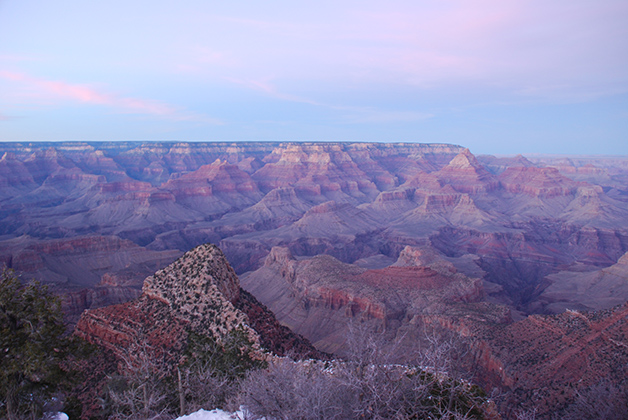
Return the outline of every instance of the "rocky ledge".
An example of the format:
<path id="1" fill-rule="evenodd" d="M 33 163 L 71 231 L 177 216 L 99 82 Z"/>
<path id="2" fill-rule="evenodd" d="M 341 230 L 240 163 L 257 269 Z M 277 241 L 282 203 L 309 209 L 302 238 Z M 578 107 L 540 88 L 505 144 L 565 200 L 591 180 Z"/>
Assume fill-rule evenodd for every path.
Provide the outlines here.
<path id="1" fill-rule="evenodd" d="M 141 296 L 129 302 L 86 311 L 82 315 L 75 330 L 75 334 L 112 352 L 118 357 L 132 357 L 133 349 L 147 348 L 167 364 L 175 364 L 179 362 L 190 333 L 211 336 L 218 339 L 236 329 L 243 330 L 259 352 L 260 356 L 266 351 L 282 355 L 289 351 L 294 355 L 321 357 L 308 341 L 280 325 L 269 310 L 240 288 L 239 280 L 220 249 L 213 245 L 207 244 L 196 247 L 167 267 L 146 278 Z"/>

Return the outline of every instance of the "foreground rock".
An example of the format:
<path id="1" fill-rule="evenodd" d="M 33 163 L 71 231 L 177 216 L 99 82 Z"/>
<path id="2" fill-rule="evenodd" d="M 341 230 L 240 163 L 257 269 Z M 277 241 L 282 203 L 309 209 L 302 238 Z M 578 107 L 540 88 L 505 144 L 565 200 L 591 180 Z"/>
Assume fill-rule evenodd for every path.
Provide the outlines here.
<path id="1" fill-rule="evenodd" d="M 302 357 L 320 355 L 307 341 L 279 324 L 271 312 L 250 295 L 240 289 L 238 278 L 220 250 L 212 245 L 202 245 L 186 253 L 175 262 L 145 279 L 141 297 L 126 303 L 85 311 L 77 324 L 75 334 L 110 351 L 119 358 L 128 357 L 135 349 L 149 346 L 165 364 L 175 365 L 179 363 L 190 333 L 219 338 L 237 329 L 242 330 L 260 351 L 266 350 L 281 355 L 289 351 Z"/>
<path id="2" fill-rule="evenodd" d="M 628 369 L 628 303 L 608 310 L 593 312 L 582 312 L 569 310 L 559 315 L 548 316 L 534 315 L 510 325 L 486 330 L 484 337 L 490 348 L 490 357 L 500 361 L 503 374 L 499 381 L 483 384 L 489 390 L 493 384 L 509 392 L 503 407 L 524 407 L 530 411 L 535 410 L 540 418 L 558 418 L 579 398 L 586 398 L 591 406 L 595 407 L 605 395 L 590 393 L 595 388 L 611 387 L 621 390 L 612 396 L 617 406 L 627 407 L 628 401 L 626 393 Z M 574 418 L 579 418 L 577 412 Z"/>

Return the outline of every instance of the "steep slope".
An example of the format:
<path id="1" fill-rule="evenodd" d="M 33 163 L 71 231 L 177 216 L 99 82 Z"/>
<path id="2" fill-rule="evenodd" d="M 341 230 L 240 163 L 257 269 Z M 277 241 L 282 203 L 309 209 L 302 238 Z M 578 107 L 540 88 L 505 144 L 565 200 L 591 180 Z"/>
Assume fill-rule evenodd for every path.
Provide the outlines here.
<path id="1" fill-rule="evenodd" d="M 628 362 L 628 345 L 625 340 L 628 335 L 628 304 L 611 309 L 597 312 L 567 311 L 559 315 L 549 316 L 533 315 L 522 321 L 485 331 L 484 338 L 491 349 L 492 357 L 501 361 L 503 376 L 506 380 L 492 383 L 509 391 L 507 405 L 511 407 L 522 407 L 529 410 L 536 409 L 538 418 L 556 418 L 567 407 L 574 402 L 579 393 L 584 394 L 597 384 L 605 382 L 625 386 Z M 623 400 L 624 407 L 628 401 Z"/>
<path id="2" fill-rule="evenodd" d="M 300 355 L 319 355 L 308 342 L 281 326 L 268 311 L 251 296 L 240 290 L 238 278 L 220 250 L 212 245 L 202 245 L 186 253 L 174 263 L 146 278 L 140 297 L 130 302 L 86 311 L 82 315 L 75 330 L 75 334 L 112 352 L 118 357 L 137 357 L 132 349 L 149 348 L 159 360 L 168 365 L 178 364 L 190 333 L 208 336 L 218 339 L 235 330 L 242 331 L 255 346 L 265 346 L 269 351 L 284 352 L 289 350 Z"/>
<path id="3" fill-rule="evenodd" d="M 538 312 L 555 313 L 561 313 L 567 309 L 582 310 L 598 310 L 608 308 L 625 303 L 628 299 L 628 253 L 622 256 L 615 265 L 598 270 L 590 271 L 562 271 L 546 276 L 542 285 L 543 289 L 538 298 Z M 580 269 L 586 268 L 580 265 Z"/>
<path id="4" fill-rule="evenodd" d="M 492 191 L 499 185 L 498 180 L 489 172 L 483 166 L 468 149 L 464 149 L 444 167 L 438 171 L 434 173 L 439 179 L 441 183 L 450 185 L 458 192 L 474 194 L 479 193 L 484 193 Z"/>
<path id="5" fill-rule="evenodd" d="M 408 247 L 395 265 L 380 269 L 366 269 L 355 265 L 345 264 L 330 256 L 322 255 L 308 259 L 296 260 L 287 248 L 275 247 L 268 256 L 263 267 L 243 277 L 243 286 L 273 310 L 279 319 L 293 330 L 307 337 L 321 350 L 341 353 L 345 350 L 348 327 L 352 320 L 369 323 L 375 327 L 385 327 L 392 335 L 408 333 L 417 336 L 422 325 L 426 323 L 438 322 L 446 324 L 448 319 L 457 317 L 460 313 L 479 322 L 508 322 L 510 315 L 502 308 L 479 304 L 483 296 L 481 279 L 472 279 L 458 272 L 452 264 L 440 259 L 425 264 L 415 256 L 409 256 L 415 251 Z"/>

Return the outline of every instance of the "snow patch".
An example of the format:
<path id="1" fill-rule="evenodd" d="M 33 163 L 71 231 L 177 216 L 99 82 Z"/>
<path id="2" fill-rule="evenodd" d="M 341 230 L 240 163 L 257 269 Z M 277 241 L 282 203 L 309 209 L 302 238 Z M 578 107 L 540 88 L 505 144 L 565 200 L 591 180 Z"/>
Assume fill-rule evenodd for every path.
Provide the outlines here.
<path id="1" fill-rule="evenodd" d="M 233 420 L 244 419 L 244 414 L 240 411 L 233 413 L 226 412 L 220 409 L 216 409 L 209 411 L 202 409 L 198 411 L 185 416 L 180 417 L 175 420 Z"/>

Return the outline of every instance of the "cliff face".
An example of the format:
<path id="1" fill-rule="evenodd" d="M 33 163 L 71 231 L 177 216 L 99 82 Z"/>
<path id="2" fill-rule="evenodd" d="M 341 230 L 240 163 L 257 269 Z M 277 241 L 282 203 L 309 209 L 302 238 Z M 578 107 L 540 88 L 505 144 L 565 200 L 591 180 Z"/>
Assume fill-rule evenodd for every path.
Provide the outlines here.
<path id="1" fill-rule="evenodd" d="M 79 320 L 75 330 L 75 334 L 114 353 L 119 357 L 128 356 L 129 349 L 148 346 L 167 363 L 173 364 L 178 363 L 190 332 L 219 338 L 236 329 L 242 330 L 256 346 L 265 346 L 272 351 L 284 351 L 291 350 L 300 354 L 318 354 L 307 342 L 279 325 L 270 312 L 246 292 L 241 291 L 238 278 L 220 250 L 215 245 L 202 245 L 188 252 L 167 267 L 146 278 L 141 296 L 129 302 L 85 311 Z"/>
<path id="2" fill-rule="evenodd" d="M 144 279 L 154 273 L 133 310 L 120 305 L 119 313 L 178 313 L 172 332 L 198 325 L 194 310 L 217 318 L 217 325 L 248 318 L 248 325 L 284 340 L 287 334 L 256 298 L 275 309 L 280 319 L 315 340 L 324 350 L 342 349 L 348 321 L 359 320 L 402 335 L 419 325 L 433 323 L 462 335 L 481 335 L 483 326 L 500 325 L 533 314 L 559 313 L 567 309 L 604 309 L 628 300 L 628 291 L 622 283 L 628 270 L 623 257 L 628 249 L 628 159 L 619 157 L 540 158 L 475 156 L 462 146 L 435 144 L 308 143 L 115 143 L 0 144 L 0 262 L 19 271 L 26 279 L 35 278 L 49 284 L 64 297 L 64 308 L 73 323 L 82 310 L 137 299 Z M 204 268 L 191 260 L 182 260 L 176 269 L 165 268 L 184 252 L 206 242 L 218 243 L 255 298 L 239 290 L 230 274 L 212 275 L 217 260 Z M 486 376 L 507 384 L 517 379 L 506 372 L 486 339 L 473 352 L 487 368 Z M 95 331 L 123 321 L 112 308 L 85 314 Z M 177 274 L 186 270 L 202 282 L 197 284 Z M 217 300 L 197 301 L 196 295 L 216 296 Z M 230 316 L 229 320 L 216 313 L 219 304 Z M 261 337 L 259 343 L 268 348 L 273 341 Z M 210 280 L 224 276 L 226 283 Z"/>
<path id="3" fill-rule="evenodd" d="M 363 282 L 366 290 L 398 289 L 401 295 L 411 286 L 421 290 L 444 273 L 429 277 L 430 269 L 389 268 L 407 246 L 433 249 L 456 264 L 456 269 L 468 277 L 481 279 L 483 294 L 479 299 L 471 287 L 465 294 L 475 299 L 507 305 L 516 317 L 532 313 L 560 312 L 566 308 L 604 308 L 628 298 L 628 292 L 604 273 L 610 269 L 617 279 L 625 274 L 625 265 L 612 266 L 628 251 L 628 160 L 595 158 L 543 159 L 476 157 L 468 150 L 454 145 L 343 143 L 114 143 L 0 144 L 0 262 L 30 277 L 53 285 L 56 292 L 64 296 L 64 308 L 72 324 L 83 310 L 137 298 L 144 279 L 193 247 L 209 241 L 220 245 L 238 273 L 251 273 L 264 266 L 273 247 L 285 247 L 298 260 L 327 255 L 347 265 L 362 261 L 373 272 L 357 275 L 352 284 Z M 358 294 L 351 288 L 319 287 L 316 296 L 310 290 L 294 292 L 315 307 L 327 305 L 350 307 L 349 312 L 367 314 L 374 319 L 390 319 L 389 313 L 403 313 L 406 309 Z M 593 278 L 601 271 L 600 284 L 612 284 L 612 293 L 603 294 Z M 457 303 L 465 300 L 452 294 Z"/>
<path id="4" fill-rule="evenodd" d="M 507 168 L 499 177 L 500 182 L 506 191 L 515 194 L 523 193 L 535 197 L 544 197 L 546 198 L 570 195 L 577 191 L 579 183 L 572 180 L 560 174 L 558 170 L 554 168 L 547 168 L 525 167 L 517 167 Z"/>
<path id="5" fill-rule="evenodd" d="M 603 381 L 614 384 L 625 384 L 628 362 L 628 346 L 626 339 L 628 332 L 628 306 L 624 304 L 609 310 L 594 312 L 582 312 L 569 310 L 559 315 L 548 316 L 534 315 L 524 320 L 507 326 L 486 331 L 484 338 L 491 348 L 486 354 L 501 361 L 501 371 L 508 381 L 494 380 L 488 383 L 504 386 L 511 392 L 508 404 L 512 407 L 519 406 L 529 409 L 536 408 L 538 417 L 545 418 L 560 415 L 561 411 L 574 401 L 579 393 L 583 393 Z"/>
<path id="6" fill-rule="evenodd" d="M 332 257 L 323 255 L 308 259 L 296 260 L 287 248 L 275 247 L 266 259 L 264 267 L 243 277 L 243 286 L 273 310 L 280 321 L 312 341 L 320 350 L 342 353 L 345 349 L 349 325 L 353 322 L 367 323 L 376 328 L 385 328 L 394 336 L 397 331 L 411 331 L 417 335 L 426 322 L 445 324 L 450 317 L 463 313 L 470 318 L 482 319 L 486 322 L 510 322 L 508 311 L 503 307 L 478 304 L 484 297 L 482 282 L 479 278 L 470 278 L 458 272 L 454 265 L 432 251 L 407 247 L 395 265 L 378 269 L 369 269 L 343 263 Z M 420 256 L 430 253 L 432 259 L 424 260 Z"/>
<path id="7" fill-rule="evenodd" d="M 102 286 L 138 288 L 147 275 L 165 266 L 186 250 L 208 241 L 220 245 L 239 274 L 259 269 L 274 246 L 286 246 L 295 256 L 312 257 L 323 253 L 347 263 L 369 258 L 396 260 L 405 246 L 433 246 L 451 258 L 463 252 L 478 256 L 487 279 L 503 287 L 495 299 L 525 312 L 534 312 L 547 275 L 577 269 L 580 264 L 594 269 L 612 265 L 628 250 L 628 166 L 620 159 L 574 159 L 531 161 L 520 156 L 512 158 L 475 157 L 469 150 L 456 145 L 428 144 L 317 143 L 114 143 L 0 144 L 0 261 L 30 276 L 55 285 L 61 295 Z M 91 302 L 114 303 L 131 292 L 112 291 L 108 301 L 102 289 Z M 80 299 L 68 298 L 68 314 L 78 314 Z"/>

